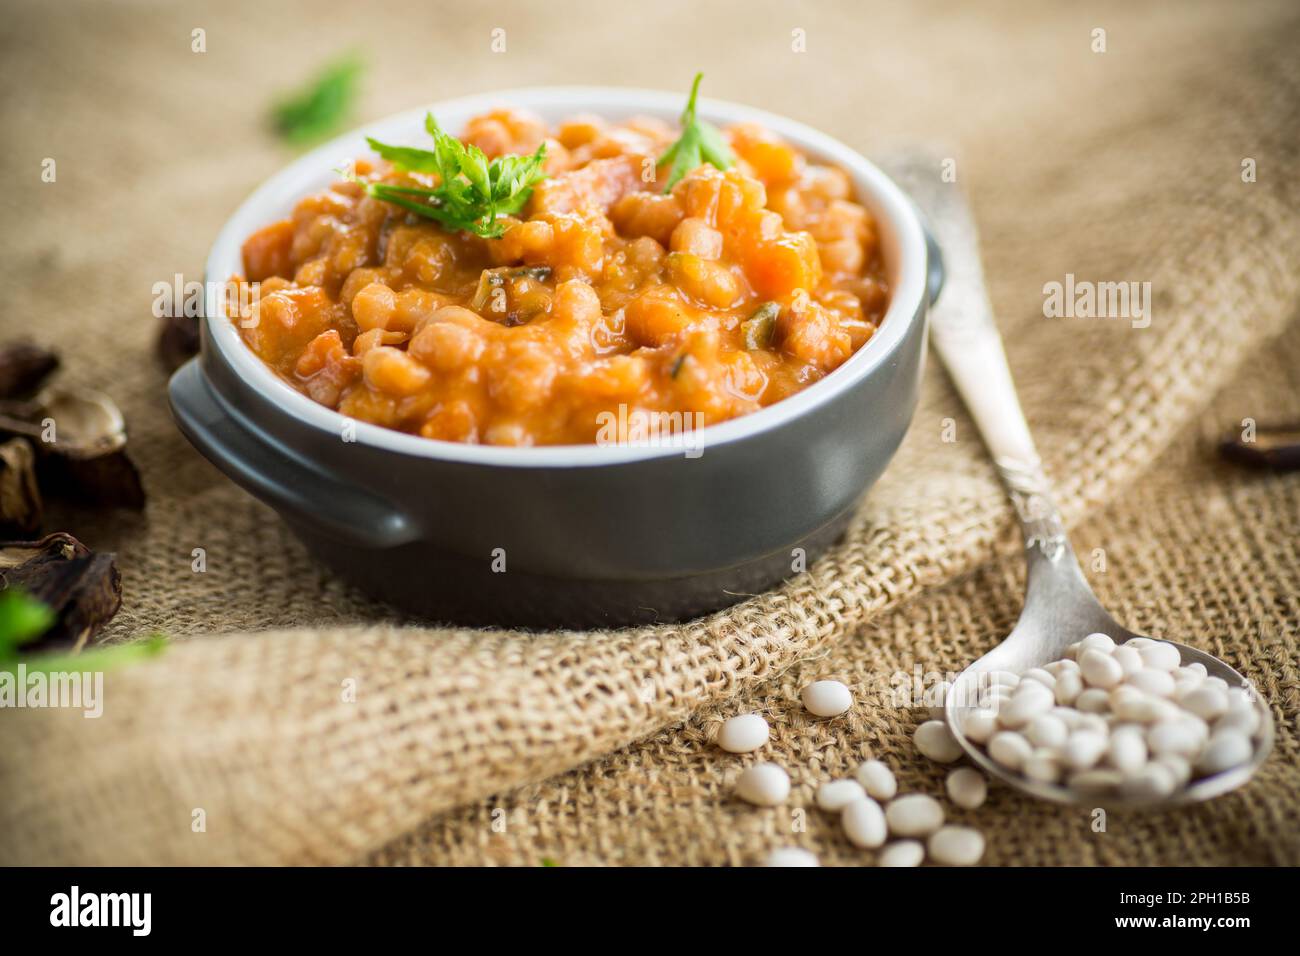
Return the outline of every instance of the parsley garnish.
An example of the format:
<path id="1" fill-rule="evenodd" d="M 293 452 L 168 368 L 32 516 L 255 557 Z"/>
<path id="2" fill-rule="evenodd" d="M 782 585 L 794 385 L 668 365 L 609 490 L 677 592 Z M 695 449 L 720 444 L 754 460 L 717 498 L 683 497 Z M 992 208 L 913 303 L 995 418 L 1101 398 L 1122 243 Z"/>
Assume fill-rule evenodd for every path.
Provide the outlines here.
<path id="1" fill-rule="evenodd" d="M 369 195 L 438 222 L 452 230 L 463 230 L 485 238 L 499 238 L 505 230 L 498 217 L 520 213 L 531 194 L 533 185 L 547 176 L 542 168 L 546 153 L 544 142 L 529 156 L 508 154 L 489 161 L 480 148 L 464 143 L 442 131 L 429 113 L 424 125 L 434 141 L 434 150 L 387 145 L 369 137 L 367 142 L 380 156 L 402 171 L 437 175 L 440 183 L 435 187 L 402 186 L 362 180 L 354 176 L 349 177 L 363 186 Z"/>
<path id="2" fill-rule="evenodd" d="M 671 162 L 668 181 L 664 191 L 668 192 L 686 174 L 706 162 L 721 170 L 729 168 L 735 159 L 720 131 L 713 125 L 696 117 L 697 93 L 704 74 L 696 73 L 689 99 L 681 117 L 682 135 L 658 160 L 658 166 Z"/>
<path id="3" fill-rule="evenodd" d="M 100 671 L 136 660 L 154 656 L 162 651 L 167 643 L 165 636 L 157 634 L 143 641 L 91 649 L 75 654 L 58 654 L 23 657 L 21 647 L 40 637 L 54 622 L 54 613 L 46 604 L 15 589 L 8 589 L 0 594 L 0 672 L 17 673 L 17 665 L 21 662 L 28 673 L 55 673 L 77 671 Z"/>
<path id="4" fill-rule="evenodd" d="M 330 65 L 305 88 L 273 106 L 272 119 L 276 130 L 290 142 L 302 144 L 321 139 L 340 125 L 355 97 L 357 81 L 362 69 L 361 61 L 353 56 Z"/>

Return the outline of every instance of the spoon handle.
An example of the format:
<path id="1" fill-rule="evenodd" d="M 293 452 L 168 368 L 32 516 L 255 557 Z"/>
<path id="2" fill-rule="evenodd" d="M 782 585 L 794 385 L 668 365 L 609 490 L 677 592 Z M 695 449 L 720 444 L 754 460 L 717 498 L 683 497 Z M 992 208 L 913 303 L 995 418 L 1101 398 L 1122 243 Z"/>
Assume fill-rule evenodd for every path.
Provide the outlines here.
<path id="1" fill-rule="evenodd" d="M 925 212 L 943 255 L 945 274 L 943 290 L 931 313 L 931 341 L 965 403 L 989 451 L 1014 504 L 1029 550 L 1037 548 L 1053 562 L 1069 549 L 1063 524 L 1018 398 L 983 279 L 975 223 L 959 186 L 941 176 L 945 160 L 934 158 L 917 160 L 900 173 L 913 197 Z"/>

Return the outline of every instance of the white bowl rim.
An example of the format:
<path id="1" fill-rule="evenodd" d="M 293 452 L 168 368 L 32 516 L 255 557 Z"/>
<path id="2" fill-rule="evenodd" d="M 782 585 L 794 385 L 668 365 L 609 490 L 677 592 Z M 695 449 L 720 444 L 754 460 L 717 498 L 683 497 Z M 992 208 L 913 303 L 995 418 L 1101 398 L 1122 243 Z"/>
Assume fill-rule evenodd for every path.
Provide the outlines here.
<path id="1" fill-rule="evenodd" d="M 317 403 L 282 380 L 246 346 L 232 321 L 207 310 L 208 339 L 246 384 L 303 424 L 342 436 L 345 422 L 352 422 L 351 440 L 404 455 L 481 465 L 516 467 L 589 467 L 681 456 L 685 447 L 706 448 L 745 439 L 799 418 L 866 376 L 886 360 L 925 311 L 927 248 L 920 220 L 910 200 L 877 166 L 843 143 L 804 124 L 759 109 L 725 101 L 700 98 L 698 114 L 714 123 L 754 122 L 763 125 L 814 156 L 834 162 L 849 172 L 859 200 L 871 210 L 878 224 L 886 261 L 894 270 L 889 308 L 872 338 L 832 374 L 795 394 L 750 414 L 702 428 L 684 442 L 679 439 L 655 445 L 553 445 L 521 447 L 466 444 L 432 439 L 349 418 Z M 239 207 L 221 229 L 206 262 L 206 279 L 218 283 L 242 272 L 241 244 L 254 231 L 287 214 L 297 200 L 324 186 L 337 168 L 368 152 L 364 137 L 401 140 L 422 129 L 425 113 L 433 112 L 447 129 L 458 129 L 469 117 L 505 104 L 538 112 L 551 121 L 559 116 L 585 112 L 613 118 L 647 115 L 676 120 L 685 99 L 681 92 L 602 86 L 560 86 L 511 89 L 456 98 L 391 115 L 344 134 L 302 156 L 265 181 Z"/>

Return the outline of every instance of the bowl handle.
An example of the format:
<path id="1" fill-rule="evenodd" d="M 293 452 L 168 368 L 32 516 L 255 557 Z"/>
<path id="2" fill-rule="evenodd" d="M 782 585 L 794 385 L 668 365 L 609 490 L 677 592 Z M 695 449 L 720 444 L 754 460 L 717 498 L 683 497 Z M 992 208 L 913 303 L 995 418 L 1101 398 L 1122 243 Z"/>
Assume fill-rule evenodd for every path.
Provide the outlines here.
<path id="1" fill-rule="evenodd" d="M 387 503 L 302 461 L 282 444 L 262 435 L 240 420 L 214 390 L 195 357 L 175 372 L 168 386 L 172 413 L 182 433 L 203 455 L 238 484 L 286 516 L 350 543 L 369 548 L 389 548 L 409 542 L 418 535 L 408 519 Z"/>

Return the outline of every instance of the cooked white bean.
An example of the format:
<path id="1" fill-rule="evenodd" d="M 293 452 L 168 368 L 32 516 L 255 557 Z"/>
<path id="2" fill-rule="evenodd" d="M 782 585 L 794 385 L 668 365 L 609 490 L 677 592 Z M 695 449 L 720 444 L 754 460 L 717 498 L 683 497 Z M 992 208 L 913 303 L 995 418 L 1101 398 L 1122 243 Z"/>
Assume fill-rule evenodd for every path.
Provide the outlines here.
<path id="1" fill-rule="evenodd" d="M 736 795 L 747 802 L 760 806 L 774 806 L 783 803 L 789 795 L 790 783 L 788 775 L 784 769 L 774 764 L 760 763 L 746 769 L 740 776 L 735 786 Z"/>
<path id="2" fill-rule="evenodd" d="M 856 778 L 868 795 L 877 800 L 886 801 L 891 799 L 896 795 L 897 785 L 894 775 L 887 765 L 880 761 L 872 759 L 867 761 L 860 765 L 856 772 Z"/>
<path id="3" fill-rule="evenodd" d="M 889 831 L 897 836 L 912 837 L 929 835 L 943 825 L 944 817 L 942 806 L 933 798 L 924 794 L 910 794 L 894 798 L 885 809 L 885 818 Z"/>
<path id="4" fill-rule="evenodd" d="M 970 866 L 979 862 L 983 855 L 985 847 L 985 841 L 981 832 L 970 827 L 950 826 L 943 827 L 931 835 L 927 844 L 928 853 L 933 860 L 944 865 Z"/>
<path id="5" fill-rule="evenodd" d="M 881 850 L 878 860 L 878 865 L 884 867 L 917 867 L 923 862 L 925 854 L 925 847 L 921 842 L 914 840 L 900 840 L 888 844 Z"/>
<path id="6" fill-rule="evenodd" d="M 730 718 L 723 723 L 717 738 L 718 745 L 724 750 L 734 753 L 745 753 L 754 751 L 766 744 L 769 738 L 769 726 L 764 718 L 756 714 L 745 714 Z"/>
<path id="7" fill-rule="evenodd" d="M 801 693 L 801 700 L 808 711 L 818 717 L 834 717 L 844 714 L 852 707 L 853 697 L 848 687 L 839 681 L 829 680 L 820 680 L 808 685 Z"/>
<path id="8" fill-rule="evenodd" d="M 806 849 L 795 847 L 786 847 L 771 851 L 765 860 L 764 867 L 819 867 L 820 863 L 816 855 Z"/>
<path id="9" fill-rule="evenodd" d="M 1181 658 L 1177 648 L 1167 642 L 1154 642 L 1139 648 L 1145 667 L 1169 671 L 1173 671 L 1181 665 Z"/>
<path id="10" fill-rule="evenodd" d="M 987 797 L 987 782 L 983 775 L 971 768 L 960 768 L 951 772 L 946 779 L 946 790 L 953 803 L 961 808 L 973 810 L 983 805 Z"/>
<path id="11" fill-rule="evenodd" d="M 823 810 L 830 812 L 838 812 L 849 803 L 866 795 L 864 788 L 857 780 L 849 779 L 841 779 L 823 783 L 818 789 L 816 795 L 817 805 Z"/>
<path id="12" fill-rule="evenodd" d="M 1124 676 L 1123 668 L 1109 653 L 1095 648 L 1083 649 L 1079 659 L 1080 669 L 1085 682 L 1090 686 L 1096 688 L 1109 689 L 1120 683 Z"/>
<path id="13" fill-rule="evenodd" d="M 1033 750 L 1032 746 L 1024 736 L 1013 731 L 999 731 L 988 742 L 987 749 L 990 756 L 999 764 L 1013 770 L 1018 769 L 1029 757 Z"/>
<path id="14" fill-rule="evenodd" d="M 920 724 L 914 734 L 913 740 L 918 750 L 929 759 L 942 763 L 952 763 L 962 755 L 963 751 L 944 721 L 931 720 Z"/>
<path id="15" fill-rule="evenodd" d="M 856 846 L 864 848 L 873 848 L 881 846 L 885 842 L 888 832 L 886 817 L 879 804 L 869 797 L 864 797 L 845 806 L 841 813 L 841 825 L 848 839 Z"/>

